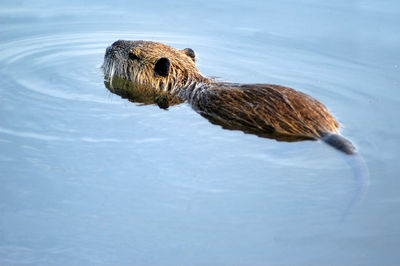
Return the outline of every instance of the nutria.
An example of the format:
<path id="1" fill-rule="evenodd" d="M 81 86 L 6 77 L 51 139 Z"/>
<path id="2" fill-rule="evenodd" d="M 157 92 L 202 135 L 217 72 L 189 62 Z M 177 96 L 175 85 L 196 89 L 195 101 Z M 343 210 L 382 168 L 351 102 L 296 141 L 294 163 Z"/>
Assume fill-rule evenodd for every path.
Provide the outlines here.
<path id="1" fill-rule="evenodd" d="M 274 138 L 280 140 L 320 139 L 339 150 L 347 154 L 355 154 L 356 150 L 350 141 L 340 135 L 339 130 L 340 125 L 321 102 L 299 91 L 283 86 L 267 84 L 236 84 L 216 81 L 201 74 L 195 65 L 196 59 L 195 52 L 189 48 L 179 50 L 158 42 L 144 41 L 128 41 L 120 40 L 113 43 L 106 51 L 103 68 L 106 79 L 106 86 L 114 92 L 137 101 L 145 103 L 156 103 L 162 108 L 166 108 L 170 105 L 187 101 L 197 112 L 206 117 L 212 122 L 231 129 L 238 129 L 261 136 Z M 126 90 L 127 84 L 136 89 L 132 90 Z"/>

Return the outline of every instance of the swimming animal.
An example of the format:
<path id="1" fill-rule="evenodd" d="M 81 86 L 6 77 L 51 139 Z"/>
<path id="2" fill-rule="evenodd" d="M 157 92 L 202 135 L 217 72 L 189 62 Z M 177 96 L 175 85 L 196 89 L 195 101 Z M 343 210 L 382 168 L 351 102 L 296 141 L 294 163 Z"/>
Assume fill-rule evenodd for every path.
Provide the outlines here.
<path id="1" fill-rule="evenodd" d="M 156 103 L 162 108 L 167 108 L 171 105 L 187 102 L 199 113 L 214 123 L 229 129 L 239 129 L 245 132 L 280 140 L 293 141 L 307 139 L 319 139 L 347 154 L 355 154 L 356 150 L 352 143 L 339 133 L 340 124 L 321 102 L 310 96 L 294 89 L 282 86 L 269 84 L 243 84 L 220 82 L 202 75 L 196 66 L 196 56 L 194 51 L 189 48 L 179 50 L 159 42 L 118 40 L 106 49 L 103 68 L 106 79 L 106 86 L 112 91 L 132 100 L 147 104 Z"/>

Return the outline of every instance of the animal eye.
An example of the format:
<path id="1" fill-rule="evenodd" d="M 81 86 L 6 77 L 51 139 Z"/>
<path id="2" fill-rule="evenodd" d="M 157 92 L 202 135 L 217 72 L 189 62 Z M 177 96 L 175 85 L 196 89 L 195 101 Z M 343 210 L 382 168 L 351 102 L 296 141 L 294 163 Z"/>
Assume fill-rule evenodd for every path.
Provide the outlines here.
<path id="1" fill-rule="evenodd" d="M 134 60 L 138 60 L 139 58 L 137 55 L 132 52 L 130 52 L 129 55 L 129 59 Z"/>

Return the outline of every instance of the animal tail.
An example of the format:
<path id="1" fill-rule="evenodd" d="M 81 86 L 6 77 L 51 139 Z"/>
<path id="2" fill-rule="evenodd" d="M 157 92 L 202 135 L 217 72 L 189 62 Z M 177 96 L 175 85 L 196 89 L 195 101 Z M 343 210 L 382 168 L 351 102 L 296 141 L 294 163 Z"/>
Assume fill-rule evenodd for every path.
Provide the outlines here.
<path id="1" fill-rule="evenodd" d="M 329 145 L 346 154 L 352 156 L 346 156 L 345 160 L 353 171 L 354 181 L 356 187 L 354 191 L 354 194 L 345 211 L 341 218 L 341 222 L 344 222 L 357 205 L 360 204 L 367 192 L 370 183 L 368 166 L 361 155 L 357 153 L 355 146 L 351 142 L 351 141 L 342 136 L 338 134 L 331 133 L 327 133 L 322 136 L 321 140 L 322 140 Z"/>
<path id="2" fill-rule="evenodd" d="M 369 187 L 370 181 L 369 169 L 365 161 L 361 155 L 356 153 L 352 156 L 346 156 L 346 161 L 348 165 L 349 165 L 353 172 L 354 183 L 355 183 L 354 193 L 343 214 L 342 213 L 341 222 L 344 223 L 348 217 L 352 212 L 362 201 L 367 193 Z"/>
<path id="3" fill-rule="evenodd" d="M 321 138 L 324 142 L 340 151 L 341 151 L 347 154 L 352 155 L 357 154 L 356 149 L 353 144 L 349 140 L 342 136 L 338 134 L 332 133 L 325 133 Z"/>

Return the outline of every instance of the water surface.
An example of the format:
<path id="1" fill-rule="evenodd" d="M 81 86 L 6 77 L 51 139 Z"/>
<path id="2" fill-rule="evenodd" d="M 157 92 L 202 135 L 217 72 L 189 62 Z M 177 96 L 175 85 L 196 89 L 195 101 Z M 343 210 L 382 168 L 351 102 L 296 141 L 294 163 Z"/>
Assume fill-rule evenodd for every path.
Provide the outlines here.
<path id="1" fill-rule="evenodd" d="M 2 1 L 0 14 L 0 264 L 67 265 L 73 264 L 162 265 L 255 265 L 332 264 L 397 265 L 400 261 L 398 250 L 400 245 L 399 142 L 400 29 L 400 5 L 395 1 L 337 1 L 325 4 L 318 1 L 282 1 L 275 3 L 232 1 L 214 1 L 198 3 L 191 1 L 148 2 L 116 1 L 43 1 Z M 196 51 L 200 71 L 205 75 L 232 82 L 281 84 L 301 90 L 321 100 L 344 126 L 342 133 L 354 142 L 369 167 L 370 183 L 368 192 L 360 203 L 345 214 L 359 186 L 345 156 L 320 142 L 280 142 L 221 128 L 208 122 L 185 104 L 173 106 L 166 111 L 152 105 L 140 106 L 111 93 L 104 86 L 101 68 L 105 48 L 118 39 L 139 39 L 160 41 L 180 49 L 190 47 Z"/>

